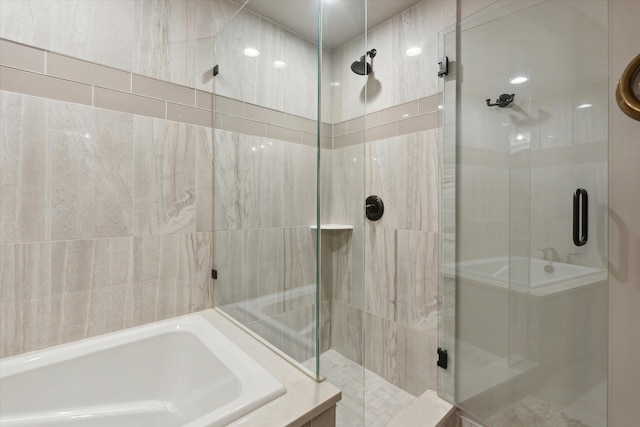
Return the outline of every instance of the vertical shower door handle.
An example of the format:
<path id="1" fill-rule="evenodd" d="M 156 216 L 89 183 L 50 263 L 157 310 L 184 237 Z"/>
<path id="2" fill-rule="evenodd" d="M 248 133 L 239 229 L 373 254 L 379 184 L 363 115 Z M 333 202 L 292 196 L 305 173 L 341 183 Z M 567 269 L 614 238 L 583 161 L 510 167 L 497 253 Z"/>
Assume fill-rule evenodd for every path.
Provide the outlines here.
<path id="1" fill-rule="evenodd" d="M 588 239 L 588 194 L 586 190 L 582 188 L 579 188 L 575 190 L 573 197 L 573 241 L 576 246 L 582 246 L 586 244 Z"/>

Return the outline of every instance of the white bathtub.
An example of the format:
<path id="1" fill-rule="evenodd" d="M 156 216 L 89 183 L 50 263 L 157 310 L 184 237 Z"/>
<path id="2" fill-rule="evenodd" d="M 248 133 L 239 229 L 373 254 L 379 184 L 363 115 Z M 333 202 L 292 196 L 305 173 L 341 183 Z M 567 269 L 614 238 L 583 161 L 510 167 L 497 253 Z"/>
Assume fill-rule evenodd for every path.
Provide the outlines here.
<path id="1" fill-rule="evenodd" d="M 123 427 L 135 426 L 176 427 L 224 426 L 285 393 L 283 385 L 220 332 L 200 314 L 194 314 L 5 359 L 0 361 L 0 427 L 22 426 Z"/>

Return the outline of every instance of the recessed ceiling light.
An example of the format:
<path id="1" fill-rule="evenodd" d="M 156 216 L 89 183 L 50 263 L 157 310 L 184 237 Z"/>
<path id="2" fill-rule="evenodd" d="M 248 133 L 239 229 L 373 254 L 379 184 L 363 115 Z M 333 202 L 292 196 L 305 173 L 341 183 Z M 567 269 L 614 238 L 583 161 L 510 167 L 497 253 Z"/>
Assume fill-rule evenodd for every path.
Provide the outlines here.
<path id="1" fill-rule="evenodd" d="M 418 47 L 412 47 L 408 49 L 407 48 L 406 55 L 411 57 L 419 55 L 422 53 L 422 49 Z"/>
<path id="2" fill-rule="evenodd" d="M 286 67 L 287 65 L 285 62 L 277 60 L 278 61 L 274 61 L 273 64 L 274 68 L 278 69 L 282 69 Z"/>
<path id="3" fill-rule="evenodd" d="M 519 76 L 512 78 L 510 81 L 511 84 L 521 84 L 527 81 L 529 79 L 526 77 L 522 76 Z"/>
<path id="4" fill-rule="evenodd" d="M 586 103 L 584 104 L 582 104 L 577 107 L 577 109 L 583 109 L 592 107 L 592 104 Z"/>
<path id="5" fill-rule="evenodd" d="M 245 55 L 249 57 L 256 57 L 260 54 L 258 50 L 254 48 L 245 48 L 243 52 L 244 54 Z"/>

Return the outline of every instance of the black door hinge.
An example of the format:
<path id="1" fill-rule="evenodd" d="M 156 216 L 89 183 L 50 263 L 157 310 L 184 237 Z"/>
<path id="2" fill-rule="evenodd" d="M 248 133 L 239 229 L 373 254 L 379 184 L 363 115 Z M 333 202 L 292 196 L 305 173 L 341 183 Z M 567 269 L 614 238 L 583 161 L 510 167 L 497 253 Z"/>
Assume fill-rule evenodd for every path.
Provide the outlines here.
<path id="1" fill-rule="evenodd" d="M 218 75 L 219 73 L 219 66 L 216 64 L 213 68 L 213 75 L 214 77 Z"/>
<path id="2" fill-rule="evenodd" d="M 449 69 L 448 71 L 449 65 L 449 61 L 447 56 L 441 58 L 438 63 L 439 66 L 438 71 L 438 77 L 442 78 L 443 77 L 449 74 Z"/>
<path id="3" fill-rule="evenodd" d="M 437 366 L 438 366 L 444 369 L 447 369 L 448 365 L 448 357 L 447 350 L 443 349 L 439 346 L 437 350 L 438 357 Z"/>
<path id="4" fill-rule="evenodd" d="M 211 275 L 212 279 L 217 279 L 217 270 L 213 269 L 212 268 Z"/>

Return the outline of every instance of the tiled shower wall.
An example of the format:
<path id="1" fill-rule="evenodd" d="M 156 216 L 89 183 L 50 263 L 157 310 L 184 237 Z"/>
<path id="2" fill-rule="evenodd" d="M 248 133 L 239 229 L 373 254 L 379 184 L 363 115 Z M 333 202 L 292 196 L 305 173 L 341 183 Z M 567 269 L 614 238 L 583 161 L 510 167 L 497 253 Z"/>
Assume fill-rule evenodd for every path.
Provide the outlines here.
<path id="1" fill-rule="evenodd" d="M 284 305 L 278 302 L 266 306 L 266 315 L 285 325 L 306 330 L 313 319 L 313 293 L 306 292 L 303 285 L 315 283 L 315 232 L 308 227 L 315 221 L 315 203 L 316 121 L 216 95 L 215 103 L 211 92 L 148 77 L 1 39 L 0 80 L 5 117 L 15 119 L 3 121 L 3 196 L 2 238 L 3 248 L 2 302 L 19 308 L 6 310 L 7 335 L 3 339 L 4 356 L 206 308 L 211 304 L 212 231 L 217 230 L 214 263 L 220 274 L 215 288 L 217 305 L 264 296 L 280 291 L 293 295 Z M 290 353 L 303 360 L 311 356 L 309 345 L 291 346 L 284 335 L 271 336 L 259 317 L 249 325 Z M 72 140 L 67 158 L 57 162 L 57 140 L 51 143 L 50 129 L 58 129 L 63 138 Z M 24 255 L 20 242 L 42 241 L 47 253 L 42 258 Z M 71 241 L 74 257 L 51 255 L 50 242 Z M 40 181 L 11 185 L 22 178 L 32 161 L 43 171 Z M 25 270 L 36 270 L 46 285 L 25 292 Z M 35 344 L 29 328 L 38 316 L 40 323 L 52 323 L 51 327 L 36 326 L 43 337 Z M 81 230 L 60 233 L 55 221 L 65 215 L 71 218 L 64 223 Z M 232 73 L 232 68 L 219 51 L 222 78 Z M 325 148 L 331 146 L 331 125 L 323 125 Z M 329 291 L 323 304 L 323 319 L 329 319 Z M 212 130 L 212 104 L 217 104 L 216 131 Z M 51 164 L 67 172 L 62 183 Z M 111 238 L 122 237 L 112 249 Z M 57 120 L 58 110 L 64 110 L 63 120 Z M 58 195 L 71 207 L 60 206 Z M 38 208 L 27 212 L 29 203 Z M 32 231 L 42 224 L 43 232 Z M 84 153 L 91 143 L 94 151 Z"/>
<path id="2" fill-rule="evenodd" d="M 212 1 L 156 2 L 123 0 L 75 1 L 5 1 L 0 2 L 1 69 L 0 86 L 0 278 L 1 308 L 0 357 L 7 356 L 203 309 L 211 305 L 210 277 L 212 240 L 212 79 L 207 72 L 212 66 L 213 36 L 239 8 L 226 0 Z"/>
<path id="3" fill-rule="evenodd" d="M 200 218 L 199 212 L 210 210 L 212 132 L 210 128 L 27 95 L 3 90 L 0 94 L 0 106 L 3 118 L 0 130 L 1 188 L 0 246 L 2 295 L 2 357 L 112 331 L 206 308 L 211 304 L 209 280 L 212 227 Z M 12 83 L 3 73 L 1 85 Z"/>
<path id="4" fill-rule="evenodd" d="M 309 96 L 291 102 L 252 94 L 216 99 L 217 129 L 182 123 L 207 112 L 203 70 L 211 69 L 188 44 L 186 58 L 177 46 L 183 38 L 171 34 L 195 31 L 189 24 L 198 16 L 168 1 L 166 11 L 180 17 L 161 38 L 169 45 L 155 55 L 142 55 L 148 48 L 126 47 L 132 58 L 131 67 L 90 51 L 76 56 L 137 72 L 139 81 L 150 75 L 192 87 L 194 104 L 167 89 L 164 101 L 165 111 L 153 110 L 153 93 L 142 93 L 144 86 L 105 88 L 117 92 L 115 99 L 101 97 L 95 87 L 86 106 L 68 103 L 65 95 L 46 95 L 54 101 L 3 92 L 3 103 L 23 103 L 30 107 L 9 110 L 26 112 L 6 132 L 38 132 L 33 116 L 44 115 L 43 126 L 58 128 L 72 141 L 64 164 L 58 161 L 58 144 L 36 136 L 34 150 L 7 157 L 7 164 L 37 163 L 33 170 L 43 173 L 45 200 L 32 179 L 23 179 L 19 194 L 35 194 L 22 200 L 44 202 L 46 237 L 3 241 L 3 283 L 45 283 L 20 290 L 3 290 L 18 303 L 3 311 L 7 318 L 23 319 L 7 330 L 13 343 L 18 335 L 22 346 L 9 354 L 108 331 L 207 306 L 210 246 L 219 277 L 214 290 L 217 304 L 224 305 L 281 291 L 288 297 L 268 307 L 267 313 L 294 331 L 308 333 L 306 320 L 312 315 L 312 301 L 302 288 L 315 282 L 315 232 L 308 227 L 315 222 L 315 197 L 307 190 L 315 185 L 315 129 L 307 114 L 296 113 L 296 104 L 313 105 Z M 371 107 L 365 117 L 343 112 L 333 117 L 334 125 L 323 125 L 322 171 L 322 221 L 355 225 L 354 231 L 323 233 L 323 257 L 331 257 L 324 270 L 322 318 L 332 326 L 323 325 L 323 349 L 331 346 L 416 395 L 435 386 L 434 354 L 436 330 L 437 233 L 437 78 L 387 68 L 404 55 L 401 44 L 379 49 L 374 68 L 382 91 L 370 91 Z M 437 32 L 447 20 L 454 2 L 428 0 L 371 32 L 381 38 L 429 27 L 420 61 L 427 63 L 437 57 Z M 357 100 L 367 79 L 347 73 L 341 86 L 324 85 L 333 94 L 332 111 L 344 111 L 335 105 Z M 48 40 L 49 31 L 31 21 L 17 28 L 3 21 L 3 35 L 7 28 L 21 29 L 13 39 L 51 49 L 63 48 Z M 364 195 L 377 193 L 386 201 L 386 215 L 379 224 L 365 224 L 361 214 Z M 40 3 L 49 8 L 71 7 L 75 13 L 97 6 L 75 1 L 55 6 Z M 327 64 L 346 62 L 351 58 L 339 49 L 327 56 Z M 137 65 L 140 57 L 166 62 L 155 75 L 155 67 Z M 82 114 L 95 116 L 95 128 L 84 133 Z M 62 75 L 62 81 L 101 86 L 77 76 Z M 214 168 L 215 201 L 211 201 L 211 159 L 222 159 Z M 132 21 L 138 22 L 146 2 L 135 2 Z M 295 358 L 309 358 L 308 348 L 302 346 L 292 349 Z M 287 335 L 277 334 L 267 338 L 286 347 Z M 190 109 L 169 117 L 171 104 Z M 257 319 L 250 326 L 267 336 L 263 323 Z M 101 143 L 79 144 L 87 134 Z M 132 40 L 155 29 L 136 30 Z M 196 66 L 177 67 L 178 58 Z M 64 234 L 58 234 L 58 223 L 68 224 Z M 33 210 L 20 207 L 20 219 Z M 130 7 L 131 3 L 115 1 L 108 4 Z M 103 168 L 103 176 L 85 177 Z M 108 11 L 94 9 L 90 16 L 97 16 Z M 332 66 L 332 75 L 339 75 L 340 66 Z M 368 347 L 362 347 L 363 326 Z M 159 19 L 151 20 L 160 26 L 169 24 Z M 365 111 L 354 104 L 349 111 Z M 75 168 L 84 173 L 67 176 Z"/>
<path id="5" fill-rule="evenodd" d="M 317 76 L 317 45 L 307 40 L 279 25 L 244 8 L 234 18 L 216 37 L 215 56 L 220 68 L 220 74 L 216 79 L 216 93 L 225 97 L 300 116 L 316 121 L 317 115 L 317 101 L 318 97 Z M 323 109 L 322 114 L 324 122 L 332 122 L 330 97 L 332 88 L 329 84 L 324 84 L 322 88 Z M 322 63 L 323 76 L 331 75 L 333 61 L 331 52 L 324 48 Z M 248 57 L 243 54 L 243 50 L 248 47 L 256 49 L 260 54 L 256 57 Z M 277 68 L 273 66 L 274 61 L 282 61 L 287 65 L 283 68 Z M 310 8 L 317 7 L 317 2 L 306 2 Z"/>
<path id="6" fill-rule="evenodd" d="M 211 76 L 205 73 L 213 67 L 214 36 L 231 19 L 241 6 L 229 0 L 187 0 L 181 1 L 155 0 L 3 0 L 0 4 L 0 37 L 76 58 L 154 78 L 212 92 Z"/>
<path id="7" fill-rule="evenodd" d="M 216 78 L 216 123 L 214 149 L 214 247 L 213 262 L 218 274 L 214 291 L 216 305 L 296 360 L 302 362 L 315 356 L 316 232 L 311 226 L 316 223 L 317 105 L 317 46 L 278 25 L 247 10 L 243 10 L 216 36 L 215 56 L 221 72 Z M 330 329 L 331 289 L 326 285 L 321 294 L 322 350 L 328 349 Z M 322 123 L 322 180 L 329 178 L 329 162 L 332 139 L 331 123 Z M 328 188 L 322 194 L 323 218 L 329 206 Z M 260 51 L 259 57 L 247 57 L 242 52 L 248 46 Z M 272 65 L 275 60 L 286 62 L 286 68 L 276 69 Z"/>
<path id="8" fill-rule="evenodd" d="M 438 86 L 437 67 L 439 32 L 456 21 L 456 2 L 447 0 L 426 0 L 367 32 L 367 49 L 377 48 L 377 55 L 372 61 L 373 73 L 366 79 L 349 71 L 349 64 L 361 55 L 363 37 L 354 40 L 333 51 L 333 94 L 334 144 L 332 152 L 333 201 L 331 222 L 356 225 L 353 233 L 336 236 L 337 259 L 348 260 L 334 263 L 332 314 L 332 347 L 394 384 L 416 395 L 436 387 L 438 248 Z M 377 223 L 363 220 L 362 206 L 365 197 L 372 194 L 380 196 L 385 204 L 385 214 Z M 418 46 L 423 53 L 415 57 L 405 56 L 406 49 Z"/>
<path id="9" fill-rule="evenodd" d="M 322 222 L 354 225 L 354 230 L 322 231 L 322 290 L 323 350 L 329 346 L 416 395 L 435 387 L 435 353 L 437 330 L 437 238 L 438 187 L 437 170 L 438 83 L 436 72 L 439 30 L 455 19 L 455 3 L 437 0 L 422 3 L 371 32 L 383 40 L 400 32 L 422 42 L 423 53 L 412 66 L 434 70 L 427 78 L 424 72 L 409 75 L 389 63 L 404 56 L 405 46 L 401 42 L 380 52 L 374 63 L 376 74 L 368 79 L 351 73 L 346 65 L 361 55 L 355 51 L 349 56 L 342 47 L 326 55 L 332 65 L 333 85 L 324 80 L 323 87 L 331 89 L 333 126 L 323 131 L 321 183 Z M 311 96 L 295 100 L 276 108 L 285 90 L 271 94 L 269 87 L 242 86 L 237 82 L 254 81 L 253 74 L 247 78 L 227 76 L 225 98 L 217 98 L 217 149 L 223 151 L 213 159 L 225 159 L 215 166 L 216 195 L 226 199 L 214 201 L 216 223 L 214 259 L 220 276 L 216 283 L 218 303 L 300 361 L 314 354 L 286 338 L 286 334 L 267 326 L 274 318 L 294 335 L 304 336 L 313 313 L 311 295 L 295 298 L 295 290 L 314 283 L 315 232 L 307 227 L 315 222 L 313 192 L 305 195 L 303 188 L 314 188 L 315 153 L 312 123 L 283 139 L 291 143 L 276 143 L 268 132 L 276 132 L 301 99 L 310 104 Z M 231 24 L 245 29 L 231 31 L 248 44 L 251 38 L 265 40 L 258 50 L 267 56 L 277 51 L 282 39 L 294 44 L 285 30 L 276 30 L 276 37 L 265 29 L 270 25 L 253 16 Z M 378 224 L 365 223 L 361 208 L 366 194 L 379 194 L 386 202 L 386 214 Z M 380 81 L 379 99 L 366 115 L 354 114 L 365 110 L 359 94 L 372 79 Z M 277 304 L 267 304 L 269 316 L 256 320 L 253 302 L 268 295 L 281 295 Z M 274 106 L 275 110 L 258 120 L 251 103 Z M 254 167 L 249 179 L 250 199 L 243 193 L 249 165 Z M 353 113 L 334 114 L 344 102 Z M 297 315 L 285 306 L 292 303 L 302 308 Z M 300 190 L 286 188 L 290 183 L 291 176 Z M 255 69 L 271 69 L 267 60 Z M 253 194 L 254 179 L 263 188 Z M 362 40 L 347 44 L 362 48 Z M 277 266 L 286 265 L 281 274 Z"/>

